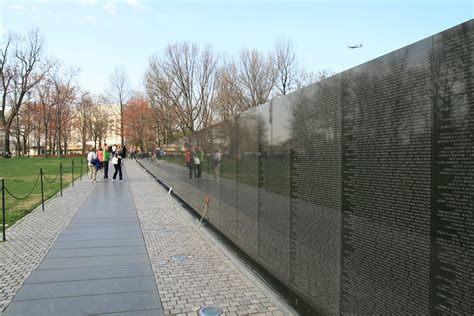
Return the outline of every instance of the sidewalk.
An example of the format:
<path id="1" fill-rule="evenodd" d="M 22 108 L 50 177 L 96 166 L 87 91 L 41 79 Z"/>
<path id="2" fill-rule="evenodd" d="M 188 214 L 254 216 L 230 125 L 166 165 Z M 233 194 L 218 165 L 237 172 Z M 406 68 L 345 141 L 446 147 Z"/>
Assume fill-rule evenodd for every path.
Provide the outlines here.
<path id="1" fill-rule="evenodd" d="M 5 311 L 4 315 L 81 315 L 117 313 L 139 315 L 162 315 L 163 311 L 145 245 L 130 189 L 128 182 L 114 183 L 107 181 L 89 185 L 95 187 L 81 206 L 68 226 L 60 234 L 39 267 L 30 275 Z"/>
<path id="2" fill-rule="evenodd" d="M 185 314 L 196 315 L 199 308 L 212 305 L 223 309 L 225 315 L 286 315 L 294 313 L 280 299 L 230 254 L 203 228 L 198 229 L 191 216 L 137 164 L 127 159 L 124 184 L 101 180 L 96 185 L 83 180 L 78 186 L 86 197 L 73 196 L 76 189 L 70 189 L 65 197 L 52 200 L 47 207 L 52 208 L 64 207 L 62 199 L 76 199 L 79 205 L 68 212 L 70 218 L 75 215 L 69 225 L 56 226 L 62 231 L 39 266 L 30 265 L 30 269 L 35 269 L 23 283 L 25 276 L 16 281 L 21 288 L 5 311 L 4 315 L 86 315 L 90 314 L 137 315 Z M 24 258 L 31 256 L 31 251 L 23 251 L 21 246 L 11 251 Z M 28 225 L 29 230 L 46 230 L 40 227 Z M 9 242 L 0 245 L 0 253 L 7 246 Z M 18 288 L 10 290 L 10 300 Z M 1 268 L 10 264 L 2 262 Z M 17 245 L 22 245 L 20 236 Z M 5 299 L 4 305 L 8 304 L 9 299 Z"/>

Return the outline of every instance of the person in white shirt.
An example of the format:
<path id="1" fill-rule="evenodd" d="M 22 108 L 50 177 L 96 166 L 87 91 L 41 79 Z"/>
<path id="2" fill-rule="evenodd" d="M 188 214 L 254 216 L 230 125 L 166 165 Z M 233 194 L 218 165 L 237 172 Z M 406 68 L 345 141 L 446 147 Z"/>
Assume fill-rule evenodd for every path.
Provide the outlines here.
<path id="1" fill-rule="evenodd" d="M 212 160 L 213 169 L 214 173 L 215 180 L 219 180 L 220 178 L 220 174 L 221 156 L 221 152 L 216 148 L 213 155 Z"/>
<path id="2" fill-rule="evenodd" d="M 97 161 L 96 149 L 94 148 L 92 148 L 90 152 L 89 152 L 87 156 L 89 171 L 90 169 L 90 178 L 91 182 L 95 183 L 97 182 L 96 179 L 97 169 L 95 164 Z"/>

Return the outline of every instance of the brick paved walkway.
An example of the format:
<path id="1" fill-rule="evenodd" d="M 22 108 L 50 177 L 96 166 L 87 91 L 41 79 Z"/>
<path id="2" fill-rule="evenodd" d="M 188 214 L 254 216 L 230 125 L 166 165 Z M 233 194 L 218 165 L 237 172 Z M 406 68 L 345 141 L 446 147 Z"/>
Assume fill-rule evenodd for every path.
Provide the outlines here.
<path id="1" fill-rule="evenodd" d="M 31 213 L 19 221 L 13 226 L 7 230 L 7 242 L 0 243 L 0 314 L 11 301 L 20 287 L 31 272 L 36 269 L 43 259 L 59 234 L 69 223 L 79 207 L 85 200 L 94 187 L 90 185 L 91 184 L 85 181 L 76 181 L 75 187 L 69 187 L 63 191 L 63 197 L 53 198 L 47 202 L 44 213 L 40 206 Z"/>
<path id="2" fill-rule="evenodd" d="M 138 164 L 127 164 L 130 177 L 130 183 L 141 224 L 164 309 L 166 314 L 181 315 L 189 314 L 195 315 L 200 306 L 216 306 L 222 308 L 226 315 L 246 315 L 250 314 L 265 315 L 290 315 L 295 312 L 283 304 L 281 300 L 259 280 L 249 272 L 208 233 L 203 228 L 197 229 L 196 223 L 188 213 L 175 200 L 170 197 L 164 189 L 148 176 Z M 184 261 L 173 261 L 172 256 L 183 255 L 188 258 Z"/>
<path id="3" fill-rule="evenodd" d="M 223 308 L 225 315 L 288 315 L 294 313 L 276 295 L 229 253 L 203 228 L 198 229 L 191 216 L 134 162 L 126 161 L 125 183 L 115 183 L 104 181 L 94 184 L 84 181 L 69 189 L 65 197 L 52 200 L 44 213 L 35 211 L 9 230 L 10 240 L 0 245 L 0 269 L 2 282 L 0 307 L 4 308 L 14 298 L 5 311 L 4 315 L 102 315 L 112 313 L 116 315 L 159 315 L 163 314 L 184 315 L 195 315 L 199 307 L 212 305 Z M 184 261 L 173 261 L 175 254 L 187 257 Z M 24 233 L 14 235 L 17 230 Z"/>

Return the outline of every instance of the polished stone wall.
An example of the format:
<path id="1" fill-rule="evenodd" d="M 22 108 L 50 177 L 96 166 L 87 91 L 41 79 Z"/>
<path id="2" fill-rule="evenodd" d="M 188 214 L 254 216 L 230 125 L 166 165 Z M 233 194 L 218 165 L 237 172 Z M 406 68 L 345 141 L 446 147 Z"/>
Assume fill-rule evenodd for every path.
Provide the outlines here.
<path id="1" fill-rule="evenodd" d="M 474 108 L 472 75 L 473 69 L 474 21 L 470 21 L 245 112 L 166 147 L 167 155 L 162 159 L 142 160 L 142 164 L 197 211 L 203 213 L 206 195 L 211 199 L 206 216 L 211 223 L 264 268 L 322 314 L 474 314 Z M 203 151 L 201 178 L 191 178 L 183 154 L 188 150 Z M 220 176 L 216 178 L 212 157 L 217 149 L 221 153 Z"/>

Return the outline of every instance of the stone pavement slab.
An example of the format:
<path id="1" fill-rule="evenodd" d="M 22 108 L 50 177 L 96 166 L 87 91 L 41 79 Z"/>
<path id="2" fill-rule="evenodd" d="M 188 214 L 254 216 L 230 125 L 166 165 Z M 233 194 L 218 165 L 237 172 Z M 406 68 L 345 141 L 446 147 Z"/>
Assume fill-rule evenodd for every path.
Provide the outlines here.
<path id="1" fill-rule="evenodd" d="M 71 316 L 98 315 L 106 313 L 128 312 L 132 314 L 136 311 L 147 309 L 154 309 L 156 316 L 162 313 L 160 300 L 156 290 L 149 291 L 107 294 L 97 295 L 88 295 L 48 299 L 41 299 L 22 301 L 14 301 L 7 307 L 5 315 L 33 315 L 37 316 L 66 315 Z"/>
<path id="2" fill-rule="evenodd" d="M 94 184 L 83 181 L 76 186 L 82 190 L 80 195 L 50 203 L 59 209 L 40 221 L 45 226 L 37 228 L 34 221 L 28 224 L 23 235 L 12 234 L 8 258 L 22 257 L 28 267 L 19 279 L 12 277 L 16 272 L 12 265 L 17 261 L 10 259 L 8 267 L 9 277 L 2 278 L 8 286 L 2 307 L 8 305 L 4 315 L 139 315 L 195 315 L 199 307 L 211 305 L 221 307 L 227 315 L 291 315 L 295 312 L 285 304 L 282 299 L 258 279 L 203 228 L 198 229 L 192 217 L 135 163 L 131 161 L 127 163 L 124 183 L 104 181 Z M 53 232 L 40 251 L 34 248 L 42 243 L 36 242 L 27 247 L 28 241 L 40 235 L 46 226 Z M 67 209 L 63 219 L 56 219 L 61 208 Z M 186 261 L 173 260 L 175 255 L 185 255 Z M 36 264 L 27 265 L 32 255 Z M 5 267 L 0 264 L 0 272 Z"/>
<path id="3" fill-rule="evenodd" d="M 149 255 L 162 300 L 165 314 L 170 315 L 196 315 L 196 311 L 203 306 L 214 306 L 222 308 L 226 315 L 292 315 L 296 312 L 286 305 L 283 299 L 270 289 L 229 252 L 210 234 L 203 227 L 198 229 L 193 217 L 186 212 L 179 203 L 168 195 L 166 190 L 147 174 L 140 165 L 128 163 L 127 168 L 131 187 Z M 184 261 L 177 261 L 172 257 L 179 255 L 187 257 Z"/>
<path id="4" fill-rule="evenodd" d="M 144 314 L 159 315 L 163 314 L 162 306 L 155 279 L 152 273 L 150 261 L 145 245 L 132 194 L 128 184 L 109 181 L 101 181 L 90 185 L 94 187 L 67 227 L 59 235 L 49 252 L 41 263 L 25 282 L 5 311 L 4 315 L 71 315 L 132 314 Z"/>
<path id="5" fill-rule="evenodd" d="M 38 207 L 7 230 L 7 242 L 0 243 L 0 314 L 11 301 L 20 287 L 31 272 L 37 268 L 61 231 L 68 225 L 78 209 L 84 202 L 95 187 L 84 181 L 77 180 L 74 187 L 70 186 L 64 189 L 62 197 L 57 196 L 47 201 L 43 212 L 41 206 Z"/>
<path id="6" fill-rule="evenodd" d="M 141 264 L 124 265 L 114 266 L 85 267 L 75 268 L 71 268 L 37 271 L 33 271 L 24 284 L 32 284 L 47 283 L 69 281 L 109 279 L 124 277 L 129 277 L 152 276 L 153 274 L 149 263 L 145 263 Z"/>

